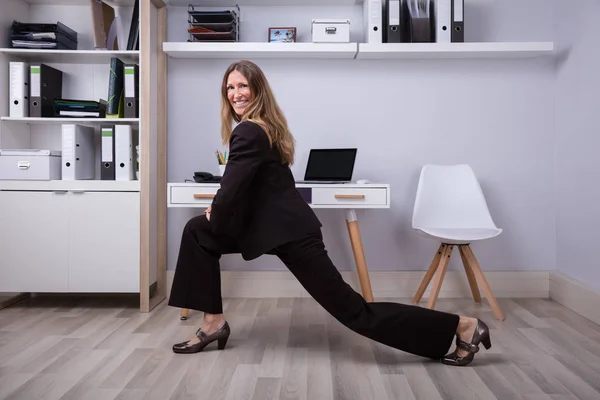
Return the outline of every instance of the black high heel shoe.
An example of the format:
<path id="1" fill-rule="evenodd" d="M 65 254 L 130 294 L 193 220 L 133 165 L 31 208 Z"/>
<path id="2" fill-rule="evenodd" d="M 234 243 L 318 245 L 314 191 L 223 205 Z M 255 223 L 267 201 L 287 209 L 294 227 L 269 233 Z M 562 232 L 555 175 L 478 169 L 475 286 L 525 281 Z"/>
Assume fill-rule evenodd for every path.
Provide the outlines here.
<path id="1" fill-rule="evenodd" d="M 188 354 L 200 352 L 209 344 L 216 340 L 218 345 L 218 350 L 223 350 L 225 347 L 231 332 L 230 327 L 226 321 L 225 324 L 214 333 L 210 335 L 206 335 L 201 329 L 201 328 L 197 330 L 196 335 L 200 340 L 200 342 L 193 344 L 189 344 L 188 341 L 183 342 L 173 345 L 173 350 L 175 353 Z"/>
<path id="2" fill-rule="evenodd" d="M 457 349 L 453 352 L 443 357 L 441 361 L 443 364 L 455 366 L 464 366 L 470 364 L 473 360 L 474 356 L 479 350 L 479 344 L 482 343 L 486 349 L 491 348 L 491 341 L 488 326 L 481 320 L 477 319 L 477 324 L 471 343 L 464 342 L 457 336 L 456 341 Z M 467 356 L 458 356 L 457 352 L 460 349 L 468 352 Z"/>

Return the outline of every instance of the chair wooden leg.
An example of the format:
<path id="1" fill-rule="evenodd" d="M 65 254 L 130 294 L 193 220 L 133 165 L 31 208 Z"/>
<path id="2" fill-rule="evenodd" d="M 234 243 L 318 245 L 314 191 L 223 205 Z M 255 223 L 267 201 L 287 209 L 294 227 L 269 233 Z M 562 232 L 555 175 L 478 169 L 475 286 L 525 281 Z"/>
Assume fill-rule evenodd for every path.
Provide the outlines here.
<path id="1" fill-rule="evenodd" d="M 468 247 L 468 245 L 459 245 L 459 250 L 462 261 L 465 271 L 470 286 L 474 301 L 477 303 L 481 303 L 481 298 L 479 290 L 475 276 L 473 270 L 465 253 L 465 247 Z"/>
<path id="2" fill-rule="evenodd" d="M 490 286 L 486 279 L 476 258 L 472 250 L 469 245 L 464 246 L 465 255 L 467 256 L 468 262 L 474 274 L 482 288 L 486 297 L 488 300 L 492 309 L 494 316 L 499 320 L 504 320 L 505 318 L 503 313 L 498 303 L 493 294 Z"/>
<path id="3" fill-rule="evenodd" d="M 430 265 L 430 266 L 426 272 L 424 277 L 416 293 L 413 298 L 413 303 L 417 305 L 420 301 L 426 289 L 435 273 L 440 261 L 442 253 L 445 251 L 445 244 L 441 243 L 439 247 Z"/>
<path id="4" fill-rule="evenodd" d="M 430 295 L 428 299 L 427 308 L 432 309 L 434 308 L 441 288 L 442 282 L 444 278 L 449 262 L 454 245 L 448 244 L 445 249 L 441 256 L 437 273 L 436 273 Z"/>
<path id="5" fill-rule="evenodd" d="M 182 320 L 186 320 L 188 319 L 189 311 L 191 310 L 184 308 L 182 308 L 180 314 L 180 319 Z"/>

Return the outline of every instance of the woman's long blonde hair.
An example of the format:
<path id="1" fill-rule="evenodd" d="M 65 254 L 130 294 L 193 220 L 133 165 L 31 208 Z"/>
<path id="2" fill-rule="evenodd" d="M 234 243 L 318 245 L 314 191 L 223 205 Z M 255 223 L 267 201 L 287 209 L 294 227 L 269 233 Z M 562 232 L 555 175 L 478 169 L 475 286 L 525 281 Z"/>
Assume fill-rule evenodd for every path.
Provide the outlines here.
<path id="1" fill-rule="evenodd" d="M 295 151 L 295 140 L 288 127 L 286 118 L 277 103 L 265 75 L 257 65 L 247 60 L 243 60 L 234 63 L 229 66 L 224 75 L 222 85 L 221 112 L 221 134 L 224 145 L 228 144 L 232 131 L 232 122 L 251 121 L 262 127 L 268 136 L 271 146 L 275 146 L 281 154 L 282 162 L 287 165 L 293 164 Z M 254 100 L 249 104 L 242 116 L 236 115 L 227 97 L 227 81 L 230 73 L 235 70 L 242 74 L 248 81 L 249 86 L 254 96 Z"/>

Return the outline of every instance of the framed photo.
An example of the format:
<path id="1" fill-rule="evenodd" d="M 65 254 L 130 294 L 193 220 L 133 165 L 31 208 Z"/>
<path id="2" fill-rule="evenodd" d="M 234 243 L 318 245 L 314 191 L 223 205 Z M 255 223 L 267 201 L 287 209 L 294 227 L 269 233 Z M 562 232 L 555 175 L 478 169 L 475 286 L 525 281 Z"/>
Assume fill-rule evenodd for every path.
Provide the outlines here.
<path id="1" fill-rule="evenodd" d="M 268 36 L 269 42 L 296 42 L 296 27 L 270 27 L 268 30 Z"/>

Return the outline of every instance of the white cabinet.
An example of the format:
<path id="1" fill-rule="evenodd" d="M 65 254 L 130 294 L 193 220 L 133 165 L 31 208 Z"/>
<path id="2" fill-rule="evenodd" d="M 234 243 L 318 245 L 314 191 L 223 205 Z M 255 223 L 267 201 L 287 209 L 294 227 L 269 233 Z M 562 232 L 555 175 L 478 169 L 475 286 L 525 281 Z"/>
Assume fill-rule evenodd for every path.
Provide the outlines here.
<path id="1" fill-rule="evenodd" d="M 140 192 L 32 191 L 0 191 L 0 292 L 139 292 Z"/>
<path id="2" fill-rule="evenodd" d="M 140 216 L 140 200 L 139 193 L 131 192 L 74 192 L 69 194 L 69 291 L 74 292 L 138 292 L 140 280 L 139 268 Z"/>
<path id="3" fill-rule="evenodd" d="M 68 193 L 64 191 L 33 192 L 0 191 L 0 292 L 68 292 L 68 270 L 69 266 L 68 245 L 69 230 L 68 217 Z"/>

